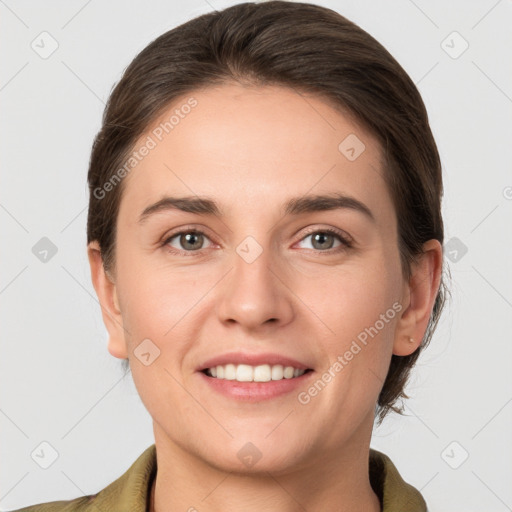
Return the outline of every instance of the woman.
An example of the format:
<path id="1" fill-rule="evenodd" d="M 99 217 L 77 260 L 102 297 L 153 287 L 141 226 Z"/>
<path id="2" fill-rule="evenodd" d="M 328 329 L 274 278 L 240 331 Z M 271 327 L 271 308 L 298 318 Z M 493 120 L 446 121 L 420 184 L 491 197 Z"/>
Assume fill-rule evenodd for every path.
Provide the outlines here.
<path id="1" fill-rule="evenodd" d="M 410 371 L 433 332 L 444 304 L 442 269 L 441 165 L 422 99 L 408 75 L 379 43 L 350 21 L 329 9 L 309 4 L 271 1 L 258 4 L 244 3 L 194 19 L 160 36 L 134 59 L 111 94 L 91 155 L 89 174 L 88 254 L 95 288 L 109 335 L 108 351 L 129 366 L 142 401 L 153 418 L 155 441 L 123 476 L 95 495 L 29 507 L 21 510 L 215 511 L 219 510 L 416 512 L 428 510 L 420 492 L 405 482 L 387 456 L 370 448 L 373 424 L 398 406 Z"/>

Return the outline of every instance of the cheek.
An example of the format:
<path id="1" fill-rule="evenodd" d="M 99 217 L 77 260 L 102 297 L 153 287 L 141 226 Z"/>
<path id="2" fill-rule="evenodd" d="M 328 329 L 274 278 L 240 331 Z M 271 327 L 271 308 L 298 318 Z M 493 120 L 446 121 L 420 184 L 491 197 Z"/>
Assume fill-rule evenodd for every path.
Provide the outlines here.
<path id="1" fill-rule="evenodd" d="M 121 304 L 123 320 L 126 324 L 128 329 L 147 337 L 153 336 L 157 339 L 162 339 L 187 312 L 198 299 L 202 288 L 200 284 L 204 281 L 190 268 L 178 269 L 163 264 L 164 260 L 156 254 L 148 256 L 141 253 L 137 254 L 125 247 L 124 252 L 119 251 L 118 267 L 119 286 L 122 299 Z M 119 247 L 124 247 L 120 242 Z M 159 251 L 164 249 L 155 249 Z"/>
<path id="2" fill-rule="evenodd" d="M 164 418 L 162 404 L 168 404 L 170 410 L 186 406 L 190 398 L 178 383 L 182 381 L 180 366 L 190 346 L 189 340 L 195 338 L 195 324 L 190 324 L 193 306 L 204 292 L 197 288 L 196 279 L 178 272 L 155 268 L 147 264 L 133 267 L 131 273 L 123 274 L 122 291 L 125 300 L 122 306 L 123 321 L 130 334 L 127 338 L 128 350 L 134 355 L 131 359 L 132 374 L 135 385 L 146 408 L 154 418 Z M 149 353 L 148 359 L 144 364 L 144 353 Z"/>
<path id="3" fill-rule="evenodd" d="M 331 361 L 349 350 L 356 354 L 350 361 L 358 361 L 353 366 L 363 365 L 372 360 L 377 367 L 386 366 L 387 356 L 391 353 L 395 327 L 398 317 L 397 309 L 402 308 L 398 301 L 401 283 L 399 266 L 389 263 L 381 256 L 370 262 L 336 271 L 330 271 L 318 279 L 316 287 L 303 288 L 302 295 L 305 303 L 309 305 L 324 326 L 327 335 L 323 343 Z"/>
<path id="4" fill-rule="evenodd" d="M 319 379 L 328 379 L 329 383 L 322 393 L 325 401 L 331 404 L 333 416 L 338 417 L 346 416 L 346 411 L 351 411 L 354 428 L 364 415 L 371 413 L 385 380 L 391 358 L 395 328 L 399 315 L 400 304 L 397 300 L 397 279 L 393 272 L 386 272 L 384 265 L 380 265 L 376 262 L 373 267 L 364 265 L 364 269 L 334 273 L 329 279 L 321 280 L 323 285 L 321 290 L 317 289 L 303 301 L 308 304 L 314 304 L 314 312 L 323 322 L 313 321 L 318 325 L 326 324 L 326 334 L 318 343 L 326 364 L 319 372 Z"/>

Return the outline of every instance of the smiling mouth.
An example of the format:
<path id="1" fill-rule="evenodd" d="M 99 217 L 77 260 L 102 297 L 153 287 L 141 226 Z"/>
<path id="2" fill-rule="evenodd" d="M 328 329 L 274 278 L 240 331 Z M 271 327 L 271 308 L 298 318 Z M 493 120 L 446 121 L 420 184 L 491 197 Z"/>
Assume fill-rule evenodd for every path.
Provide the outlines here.
<path id="1" fill-rule="evenodd" d="M 239 382 L 267 382 L 298 378 L 314 370 L 310 369 L 299 369 L 292 366 L 274 365 L 265 364 L 256 366 L 244 364 L 228 364 L 224 365 L 218 365 L 211 368 L 207 368 L 201 371 L 209 377 L 221 380 L 231 380 Z"/>

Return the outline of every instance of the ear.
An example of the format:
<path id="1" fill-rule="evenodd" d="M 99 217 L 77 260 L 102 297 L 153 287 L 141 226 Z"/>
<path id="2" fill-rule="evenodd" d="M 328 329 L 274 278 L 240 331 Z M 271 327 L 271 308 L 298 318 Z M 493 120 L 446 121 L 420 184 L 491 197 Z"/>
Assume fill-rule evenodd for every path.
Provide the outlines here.
<path id="1" fill-rule="evenodd" d="M 118 358 L 127 359 L 128 355 L 125 338 L 125 330 L 123 326 L 123 321 L 119 305 L 116 286 L 113 280 L 105 271 L 101 255 L 100 247 L 97 241 L 94 241 L 89 244 L 87 249 L 93 285 L 95 289 L 101 308 L 103 320 L 109 334 L 108 349 L 111 355 Z"/>
<path id="2" fill-rule="evenodd" d="M 418 348 L 425 334 L 441 281 L 443 252 L 440 242 L 436 240 L 430 240 L 423 245 L 423 252 L 418 258 L 411 269 L 412 273 L 408 283 L 404 284 L 403 302 L 404 311 L 397 325 L 393 347 L 393 354 L 400 356 L 410 355 Z"/>

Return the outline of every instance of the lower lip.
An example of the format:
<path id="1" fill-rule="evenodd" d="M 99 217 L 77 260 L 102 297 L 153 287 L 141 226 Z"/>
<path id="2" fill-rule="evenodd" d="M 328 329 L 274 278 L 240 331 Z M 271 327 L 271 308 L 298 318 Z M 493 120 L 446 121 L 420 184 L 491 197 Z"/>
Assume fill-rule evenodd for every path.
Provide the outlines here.
<path id="1" fill-rule="evenodd" d="M 300 387 L 305 385 L 305 381 L 307 381 L 314 372 L 310 371 L 298 377 L 265 382 L 239 382 L 235 380 L 219 379 L 208 376 L 202 372 L 197 372 L 202 380 L 214 390 L 227 397 L 244 401 L 253 402 L 271 399 L 284 395 L 293 391 Z"/>

